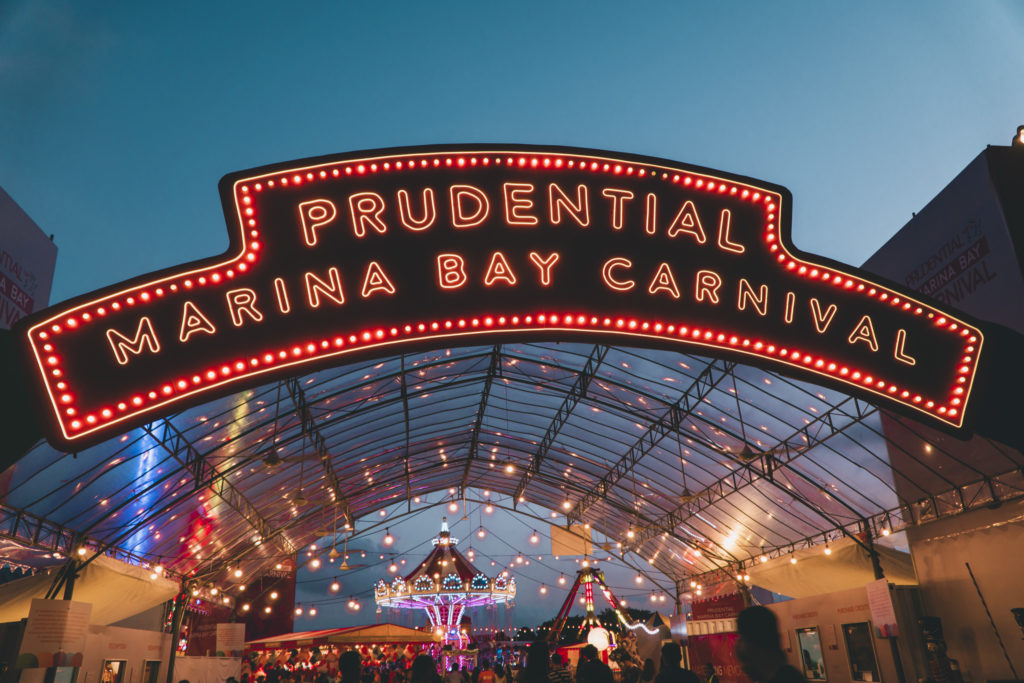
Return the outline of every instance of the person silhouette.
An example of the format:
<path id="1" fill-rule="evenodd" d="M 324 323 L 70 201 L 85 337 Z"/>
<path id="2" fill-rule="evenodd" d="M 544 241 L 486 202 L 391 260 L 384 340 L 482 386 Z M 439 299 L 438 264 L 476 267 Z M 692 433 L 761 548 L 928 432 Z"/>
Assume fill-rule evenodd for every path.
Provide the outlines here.
<path id="1" fill-rule="evenodd" d="M 807 683 L 800 671 L 787 664 L 785 655 L 781 648 L 777 618 L 772 611 L 762 606 L 752 606 L 743 610 L 737 617 L 737 630 L 739 637 L 736 644 L 735 653 L 745 674 L 756 683 Z"/>

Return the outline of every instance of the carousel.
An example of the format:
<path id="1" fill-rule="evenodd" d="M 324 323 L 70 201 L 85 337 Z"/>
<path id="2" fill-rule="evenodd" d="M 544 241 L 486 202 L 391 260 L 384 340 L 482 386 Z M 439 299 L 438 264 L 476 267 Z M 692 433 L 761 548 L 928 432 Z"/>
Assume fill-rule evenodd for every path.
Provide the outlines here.
<path id="1" fill-rule="evenodd" d="M 456 549 L 458 539 L 451 537 L 446 518 L 443 518 L 440 534 L 432 540 L 433 549 L 410 575 L 397 577 L 390 582 L 381 578 L 375 586 L 376 604 L 380 607 L 399 609 L 421 609 L 425 611 L 432 627 L 443 637 L 445 643 L 462 648 L 469 637 L 460 628 L 466 608 L 512 602 L 516 593 L 516 582 L 504 571 L 492 578 L 478 571 L 468 559 Z"/>

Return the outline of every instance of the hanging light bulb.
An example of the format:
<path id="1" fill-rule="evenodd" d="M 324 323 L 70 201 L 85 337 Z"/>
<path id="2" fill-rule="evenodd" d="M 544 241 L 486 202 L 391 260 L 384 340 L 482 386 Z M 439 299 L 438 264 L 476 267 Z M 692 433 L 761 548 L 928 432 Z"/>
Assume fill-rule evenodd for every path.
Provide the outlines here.
<path id="1" fill-rule="evenodd" d="M 264 608 L 264 612 L 267 614 L 270 614 L 272 610 L 270 606 L 269 605 Z"/>
<path id="2" fill-rule="evenodd" d="M 315 570 L 319 569 L 321 565 L 321 561 L 318 557 L 314 557 L 310 563 L 310 569 Z"/>
<path id="3" fill-rule="evenodd" d="M 330 588 L 331 592 L 337 592 L 339 591 L 341 586 L 340 585 L 339 581 L 337 579 L 331 583 Z"/>
<path id="4" fill-rule="evenodd" d="M 522 555 L 518 554 L 515 561 L 518 564 L 523 564 L 524 559 Z"/>
<path id="5" fill-rule="evenodd" d="M 458 508 L 458 503 L 454 501 L 453 501 L 449 504 L 448 508 L 450 512 L 457 512 Z"/>
<path id="6" fill-rule="evenodd" d="M 388 567 L 390 573 L 396 573 L 398 570 L 398 566 L 393 562 L 389 565 L 389 569 Z"/>
<path id="7" fill-rule="evenodd" d="M 310 616 L 316 616 L 317 614 L 317 609 L 315 605 L 310 607 L 309 612 L 308 612 Z"/>
<path id="8" fill-rule="evenodd" d="M 273 591 L 269 594 L 269 598 L 272 600 L 276 600 L 279 596 L 278 592 L 277 591 Z"/>
<path id="9" fill-rule="evenodd" d="M 302 604 L 298 604 L 295 609 L 295 614 L 300 617 L 303 613 L 303 609 L 301 605 Z"/>
<path id="10" fill-rule="evenodd" d="M 695 580 L 691 580 L 690 582 L 690 586 L 691 588 L 695 588 L 697 587 L 697 583 Z"/>
<path id="11" fill-rule="evenodd" d="M 830 555 L 832 551 L 830 547 L 826 544 L 825 548 L 824 549 L 824 554 L 826 555 Z"/>
<path id="12" fill-rule="evenodd" d="M 767 555 L 761 555 L 760 558 L 760 562 L 763 563 L 767 563 L 769 558 L 768 557 Z"/>
<path id="13" fill-rule="evenodd" d="M 513 464 L 510 462 L 506 465 L 505 470 L 505 472 L 509 474 L 513 474 L 515 469 Z"/>
<path id="14" fill-rule="evenodd" d="M 792 564 L 796 564 L 797 562 L 797 560 L 794 555 L 791 555 L 790 558 L 790 563 Z"/>
<path id="15" fill-rule="evenodd" d="M 235 569 L 234 574 L 235 578 L 241 578 L 243 575 L 243 571 L 240 569 Z"/>
<path id="16" fill-rule="evenodd" d="M 248 603 L 244 603 L 241 607 L 242 610 L 247 612 L 251 609 L 251 605 Z"/>
<path id="17" fill-rule="evenodd" d="M 493 506 L 489 504 L 485 507 L 485 513 L 489 514 L 493 513 Z"/>
<path id="18" fill-rule="evenodd" d="M 656 594 L 653 590 L 650 595 L 650 602 L 657 602 L 657 596 Z"/>
<path id="19" fill-rule="evenodd" d="M 394 542 L 394 537 L 390 533 L 389 529 L 386 529 L 386 534 L 383 540 L 384 546 L 391 546 Z"/>
<path id="20" fill-rule="evenodd" d="M 530 543 L 536 545 L 539 541 L 539 537 L 536 531 L 537 530 L 534 530 L 531 535 L 529 541 L 530 539 Z"/>
<path id="21" fill-rule="evenodd" d="M 548 590 L 546 586 L 547 585 L 542 584 L 539 589 L 540 594 L 544 595 L 545 594 L 546 594 Z"/>
<path id="22" fill-rule="evenodd" d="M 480 537 L 481 539 L 485 538 L 486 534 L 486 532 L 482 526 L 478 529 L 477 535 L 479 539 Z"/>
<path id="23" fill-rule="evenodd" d="M 564 585 L 566 582 L 566 578 L 564 574 L 561 574 L 558 580 L 559 585 Z"/>
<path id="24" fill-rule="evenodd" d="M 642 575 L 638 574 L 637 574 L 635 578 L 635 582 L 638 584 L 642 584 L 643 583 L 643 579 Z"/>

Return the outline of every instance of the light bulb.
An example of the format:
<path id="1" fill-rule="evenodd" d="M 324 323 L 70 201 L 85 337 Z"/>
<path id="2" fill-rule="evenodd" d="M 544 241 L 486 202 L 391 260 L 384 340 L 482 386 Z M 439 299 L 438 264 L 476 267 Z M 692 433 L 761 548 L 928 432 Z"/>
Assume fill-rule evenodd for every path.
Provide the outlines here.
<path id="1" fill-rule="evenodd" d="M 383 540 L 385 546 L 391 546 L 394 541 L 394 537 L 390 534 L 389 530 L 386 530 L 386 534 Z"/>
<path id="2" fill-rule="evenodd" d="M 337 592 L 340 588 L 340 584 L 336 579 L 330 586 L 330 590 L 333 592 Z"/>
<path id="3" fill-rule="evenodd" d="M 531 544 L 536 544 L 539 542 L 539 538 L 537 533 L 538 532 L 534 531 L 533 532 L 529 539 Z"/>

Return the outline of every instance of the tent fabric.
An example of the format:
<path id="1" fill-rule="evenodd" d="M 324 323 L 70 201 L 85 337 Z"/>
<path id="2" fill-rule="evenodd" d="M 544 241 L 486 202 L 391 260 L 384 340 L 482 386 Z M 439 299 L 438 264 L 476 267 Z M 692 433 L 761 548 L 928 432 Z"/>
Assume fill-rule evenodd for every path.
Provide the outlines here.
<path id="1" fill-rule="evenodd" d="M 246 642 L 246 647 L 252 649 L 269 649 L 318 645 L 333 643 L 340 644 L 427 643 L 440 642 L 441 638 L 439 635 L 389 623 L 289 633 L 264 638 Z"/>
<path id="2" fill-rule="evenodd" d="M 820 546 L 800 550 L 795 553 L 752 566 L 747 571 L 751 578 L 750 583 L 774 592 L 794 598 L 808 597 L 863 586 L 875 580 L 874 570 L 867 551 L 851 539 L 846 539 L 828 545 L 832 553 L 826 555 Z M 898 585 L 918 585 L 910 554 L 876 544 L 875 549 L 878 554 L 885 577 L 889 582 Z"/>
<path id="3" fill-rule="evenodd" d="M 433 632 L 426 632 L 390 623 L 354 627 L 329 636 L 328 643 L 422 643 L 441 642 L 441 636 Z"/>
<path id="4" fill-rule="evenodd" d="M 172 599 L 178 593 L 179 587 L 176 582 L 160 577 L 152 580 L 150 570 L 129 564 L 104 556 L 98 556 L 79 572 L 79 576 L 75 581 L 72 597 L 74 601 L 92 604 L 90 623 L 97 625 L 109 625 L 126 619 Z M 0 622 L 12 622 L 28 617 L 33 598 L 44 598 L 54 578 L 53 571 L 30 576 L 0 585 Z"/>
<path id="5" fill-rule="evenodd" d="M 327 636 L 352 629 L 354 627 L 339 627 L 341 628 L 323 629 L 310 631 L 286 633 L 245 642 L 246 647 L 256 649 L 297 647 L 311 645 L 322 645 L 327 643 Z"/>

